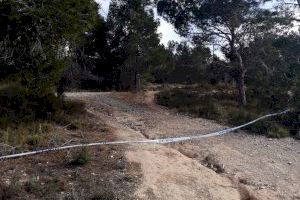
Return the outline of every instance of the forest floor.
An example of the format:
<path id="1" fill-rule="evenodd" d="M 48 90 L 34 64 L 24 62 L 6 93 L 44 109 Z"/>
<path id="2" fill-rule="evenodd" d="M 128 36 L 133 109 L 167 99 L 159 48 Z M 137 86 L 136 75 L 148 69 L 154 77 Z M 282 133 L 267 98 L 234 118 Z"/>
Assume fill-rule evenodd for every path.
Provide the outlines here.
<path id="1" fill-rule="evenodd" d="M 53 153 L 0 162 L 0 177 L 2 182 L 7 185 L 15 185 L 17 193 L 6 187 L 0 187 L 0 194 L 15 197 L 11 199 L 147 199 L 151 200 L 160 199 L 192 199 L 219 200 L 278 199 L 300 199 L 300 141 L 291 138 L 277 139 L 272 139 L 239 131 L 223 136 L 182 143 L 165 145 L 145 144 L 105 146 L 91 148 L 91 162 L 84 166 L 68 166 L 65 161 L 72 151 Z M 80 100 L 86 103 L 87 114 L 82 115 L 82 119 L 95 126 L 75 131 L 66 130 L 62 126 L 54 130 L 69 140 L 76 138 L 75 143 L 82 142 L 129 140 L 141 140 L 208 133 L 226 128 L 225 126 L 209 120 L 182 115 L 155 104 L 154 99 L 155 92 L 148 92 L 135 94 L 129 93 L 101 92 L 97 93 L 79 92 L 66 94 L 69 99 Z M 22 192 L 14 182 L 24 182 Z"/>

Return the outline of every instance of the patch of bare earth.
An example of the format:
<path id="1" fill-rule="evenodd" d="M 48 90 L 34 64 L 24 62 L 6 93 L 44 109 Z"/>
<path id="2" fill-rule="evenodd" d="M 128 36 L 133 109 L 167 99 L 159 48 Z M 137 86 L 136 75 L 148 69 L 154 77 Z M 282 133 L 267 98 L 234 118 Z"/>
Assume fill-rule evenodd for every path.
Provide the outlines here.
<path id="1" fill-rule="evenodd" d="M 237 132 L 224 136 L 170 145 L 132 145 L 127 148 L 125 154 L 127 159 L 131 162 L 135 162 L 140 164 L 143 176 L 140 184 L 134 194 L 136 199 L 300 199 L 300 147 L 299 142 L 290 138 L 284 139 L 269 139 L 262 136 L 249 135 L 242 132 Z M 89 102 L 88 111 L 102 117 L 110 126 L 114 127 L 117 138 L 129 140 L 142 139 L 151 139 L 172 136 L 202 134 L 221 129 L 226 127 L 209 120 L 180 115 L 172 111 L 156 106 L 153 102 L 153 92 L 148 92 L 141 94 L 119 93 L 89 93 L 71 94 L 69 95 Z"/>

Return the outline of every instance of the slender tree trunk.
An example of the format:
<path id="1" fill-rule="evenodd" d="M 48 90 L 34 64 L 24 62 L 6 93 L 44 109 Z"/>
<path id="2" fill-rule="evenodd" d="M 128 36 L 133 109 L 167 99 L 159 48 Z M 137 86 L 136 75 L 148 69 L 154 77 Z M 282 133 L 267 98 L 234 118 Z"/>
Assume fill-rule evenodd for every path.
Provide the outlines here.
<path id="1" fill-rule="evenodd" d="M 235 63 L 236 62 L 237 62 L 236 64 L 238 68 L 238 72 L 239 72 L 237 79 L 237 85 L 239 93 L 239 100 L 241 105 L 243 106 L 247 105 L 246 89 L 245 82 L 245 76 L 247 71 L 245 68 L 243 59 L 239 52 L 237 50 L 235 46 L 235 35 L 234 28 L 231 29 L 231 33 L 232 39 L 228 42 L 230 42 L 231 53 L 232 53 L 231 57 L 231 61 Z"/>
<path id="2" fill-rule="evenodd" d="M 134 83 L 133 90 L 135 92 L 139 91 L 138 90 L 138 83 L 137 85 L 138 81 L 137 79 L 138 79 L 137 71 L 135 69 L 134 76 L 134 81 L 133 85 Z"/>
<path id="3" fill-rule="evenodd" d="M 246 70 L 242 70 L 239 74 L 238 81 L 238 87 L 240 102 L 240 104 L 244 106 L 247 105 L 246 90 L 245 82 L 245 78 Z"/>
<path id="4" fill-rule="evenodd" d="M 237 50 L 235 50 L 235 53 L 237 57 L 239 62 L 238 61 L 239 69 L 238 86 L 240 101 L 241 105 L 245 106 L 246 104 L 247 106 L 246 90 L 245 81 L 245 77 L 247 70 L 245 68 L 243 60 L 241 56 Z"/>
<path id="5" fill-rule="evenodd" d="M 137 81 L 138 75 L 137 68 L 138 62 L 137 61 L 137 57 L 135 57 L 134 62 L 134 92 L 137 92 L 138 90 L 137 85 Z"/>
<path id="6" fill-rule="evenodd" d="M 133 92 L 139 92 L 140 90 L 140 84 L 139 86 L 140 80 L 139 81 L 140 77 L 138 71 L 139 62 L 137 57 L 134 58 L 133 67 L 133 82 L 131 88 L 132 91 L 133 89 Z"/>

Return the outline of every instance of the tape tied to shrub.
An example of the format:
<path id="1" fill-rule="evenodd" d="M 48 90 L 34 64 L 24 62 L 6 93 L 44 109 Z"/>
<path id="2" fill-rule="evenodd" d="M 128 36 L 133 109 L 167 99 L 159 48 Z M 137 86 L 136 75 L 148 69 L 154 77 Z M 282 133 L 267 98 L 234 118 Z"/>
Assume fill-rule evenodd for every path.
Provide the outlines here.
<path id="1" fill-rule="evenodd" d="M 159 139 L 145 140 L 140 140 L 132 141 L 128 140 L 122 141 L 107 141 L 92 143 L 84 144 L 80 144 L 65 146 L 50 148 L 46 149 L 27 152 L 2 156 L 1 155 L 0 160 L 10 159 L 33 155 L 64 150 L 69 149 L 84 147 L 88 147 L 106 145 L 112 145 L 133 144 L 164 144 L 181 142 L 206 138 L 220 136 L 240 129 L 255 123 L 264 119 L 268 118 L 285 114 L 289 112 L 291 110 L 284 110 L 286 111 L 270 114 L 265 115 L 247 123 L 235 127 L 229 128 L 219 131 L 206 134 L 188 136 L 172 137 Z"/>

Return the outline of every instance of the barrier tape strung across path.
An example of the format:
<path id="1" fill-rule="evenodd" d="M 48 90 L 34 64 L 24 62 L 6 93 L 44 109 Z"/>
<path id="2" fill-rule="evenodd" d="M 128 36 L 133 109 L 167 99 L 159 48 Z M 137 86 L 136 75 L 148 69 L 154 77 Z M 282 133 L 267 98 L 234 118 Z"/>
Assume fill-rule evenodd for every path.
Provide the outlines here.
<path id="1" fill-rule="evenodd" d="M 226 134 L 250 125 L 257 122 L 270 117 L 286 114 L 290 111 L 288 110 L 285 111 L 266 115 L 258 118 L 245 124 L 235 127 L 203 135 L 184 136 L 178 137 L 149 140 L 126 141 L 115 141 L 101 142 L 85 144 L 81 144 L 65 146 L 58 147 L 41 150 L 34 151 L 15 154 L 3 156 L 0 157 L 0 160 L 16 158 L 32 155 L 44 153 L 57 151 L 75 148 L 84 147 L 94 146 L 107 145 L 133 144 L 163 144 L 180 142 L 199 139 L 212 137 L 219 136 Z"/>

